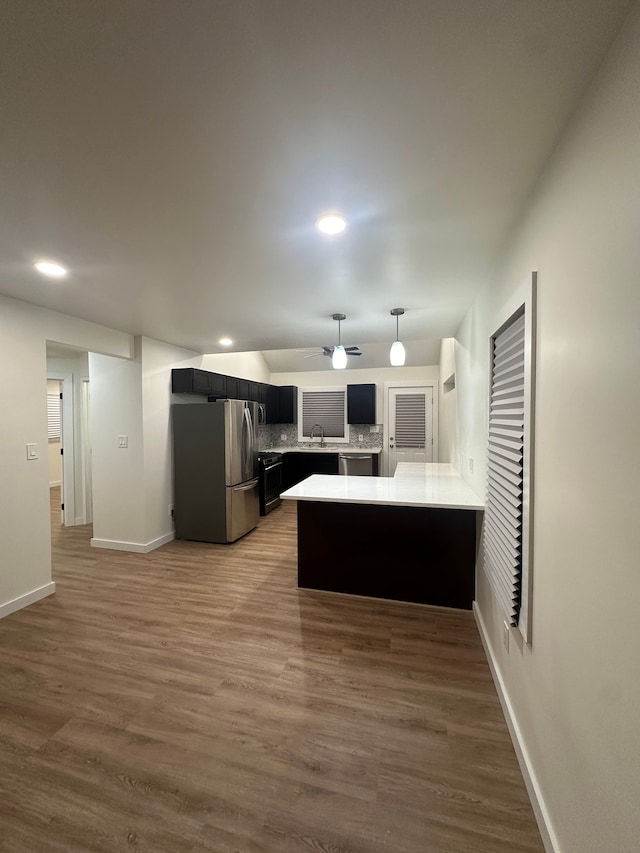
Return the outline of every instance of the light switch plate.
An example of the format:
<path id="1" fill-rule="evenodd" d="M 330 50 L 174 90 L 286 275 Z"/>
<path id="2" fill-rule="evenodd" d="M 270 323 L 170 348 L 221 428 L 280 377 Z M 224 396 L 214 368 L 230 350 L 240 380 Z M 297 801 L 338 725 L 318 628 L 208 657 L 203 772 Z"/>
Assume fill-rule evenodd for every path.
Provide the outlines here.
<path id="1" fill-rule="evenodd" d="M 118 448 L 127 448 L 128 446 L 128 436 L 126 435 L 119 435 L 117 438 L 117 444 Z"/>
<path id="2" fill-rule="evenodd" d="M 29 443 L 26 445 L 27 461 L 37 460 L 39 458 L 38 449 L 38 445 L 35 443 Z"/>

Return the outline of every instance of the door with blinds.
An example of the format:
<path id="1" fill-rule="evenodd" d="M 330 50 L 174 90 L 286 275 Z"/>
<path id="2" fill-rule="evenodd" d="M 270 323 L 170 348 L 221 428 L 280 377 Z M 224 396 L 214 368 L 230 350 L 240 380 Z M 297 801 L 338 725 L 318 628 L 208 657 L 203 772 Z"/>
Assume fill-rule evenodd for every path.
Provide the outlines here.
<path id="1" fill-rule="evenodd" d="M 406 387 L 389 387 L 388 392 L 388 403 L 389 421 L 387 445 L 388 451 L 388 474 L 393 477 L 398 462 L 415 462 L 426 463 L 433 462 L 433 387 L 410 386 Z"/>

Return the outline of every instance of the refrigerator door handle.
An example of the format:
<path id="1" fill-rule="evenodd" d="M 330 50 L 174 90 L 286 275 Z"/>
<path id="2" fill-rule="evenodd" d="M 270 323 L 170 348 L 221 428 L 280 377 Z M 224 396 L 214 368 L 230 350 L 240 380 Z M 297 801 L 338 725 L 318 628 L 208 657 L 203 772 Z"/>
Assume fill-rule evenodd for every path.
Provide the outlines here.
<path id="1" fill-rule="evenodd" d="M 240 486 L 236 486 L 232 487 L 234 492 L 243 491 L 248 491 L 256 487 L 258 480 L 257 478 L 247 483 Z"/>
<path id="2" fill-rule="evenodd" d="M 248 408 L 244 405 L 243 410 L 242 439 L 242 457 L 241 461 L 242 467 L 243 481 L 247 478 L 249 471 L 248 463 L 250 454 L 250 425 Z"/>

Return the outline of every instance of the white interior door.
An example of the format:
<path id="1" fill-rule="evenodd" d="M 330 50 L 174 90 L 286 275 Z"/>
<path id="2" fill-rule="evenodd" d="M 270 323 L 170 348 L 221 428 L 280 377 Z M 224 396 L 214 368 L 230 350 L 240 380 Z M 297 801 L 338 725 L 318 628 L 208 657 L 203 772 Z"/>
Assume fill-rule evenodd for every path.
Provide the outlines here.
<path id="1" fill-rule="evenodd" d="M 389 476 L 393 476 L 398 462 L 413 462 L 428 463 L 434 461 L 433 406 L 433 387 L 407 386 L 405 387 L 388 387 L 388 407 L 389 419 L 387 432 L 388 470 Z"/>
<path id="2" fill-rule="evenodd" d="M 75 524 L 75 475 L 74 460 L 75 454 L 74 435 L 73 374 L 47 370 L 47 378 L 60 380 L 60 390 L 62 395 L 61 414 L 61 443 L 62 461 L 61 484 L 61 501 L 62 523 L 67 526 Z"/>
<path id="3" fill-rule="evenodd" d="M 82 399 L 81 428 L 80 433 L 82 448 L 82 462 L 84 493 L 84 524 L 92 523 L 93 518 L 92 513 L 92 481 L 91 450 L 89 426 L 90 390 L 90 384 L 88 380 L 82 380 Z"/>

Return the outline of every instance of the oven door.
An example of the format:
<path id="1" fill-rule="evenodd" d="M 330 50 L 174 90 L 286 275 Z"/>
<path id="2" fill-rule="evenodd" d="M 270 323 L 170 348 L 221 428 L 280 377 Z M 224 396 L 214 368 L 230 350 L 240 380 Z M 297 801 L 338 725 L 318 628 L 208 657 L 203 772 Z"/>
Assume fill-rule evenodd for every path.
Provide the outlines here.
<path id="1" fill-rule="evenodd" d="M 282 491 L 282 460 L 269 463 L 261 464 L 260 515 L 265 515 L 281 503 L 280 495 Z"/>

